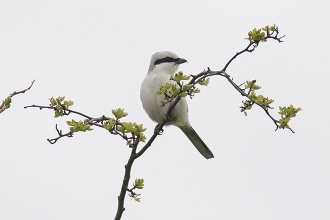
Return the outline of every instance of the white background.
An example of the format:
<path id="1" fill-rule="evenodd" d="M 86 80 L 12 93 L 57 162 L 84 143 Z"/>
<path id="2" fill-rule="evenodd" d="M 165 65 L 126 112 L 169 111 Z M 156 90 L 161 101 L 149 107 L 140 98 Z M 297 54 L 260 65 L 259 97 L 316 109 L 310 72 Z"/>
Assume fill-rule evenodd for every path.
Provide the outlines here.
<path id="1" fill-rule="evenodd" d="M 238 84 L 248 80 L 257 79 L 257 83 L 263 87 L 259 92 L 275 100 L 272 113 L 277 118 L 278 107 L 292 104 L 303 109 L 291 123 L 295 135 L 288 130 L 274 131 L 275 126 L 260 108 L 254 107 L 246 118 L 239 110 L 242 98 L 224 78 L 213 77 L 208 87 L 201 88 L 202 92 L 189 102 L 190 120 L 195 129 L 214 153 L 215 159 L 206 160 L 197 152 L 186 137 L 176 127 L 166 127 L 163 135 L 158 137 L 150 149 L 133 164 L 132 179 L 145 178 L 145 189 L 141 190 L 141 203 L 126 198 L 123 219 L 330 219 L 330 204 L 329 81 L 329 37 L 330 3 L 325 1 L 93 1 L 27 1 L 1 0 L 0 5 L 0 97 L 1 101 L 11 93 L 26 88 L 35 79 L 35 83 L 31 90 L 13 98 L 12 107 L 0 115 L 0 219 L 113 219 L 117 208 L 117 200 L 130 150 L 118 136 L 112 136 L 104 130 L 95 128 L 93 132 L 79 133 L 72 138 L 64 138 L 51 146 L 45 139 L 56 137 L 55 123 L 65 132 L 69 129 L 64 121 L 81 118 L 76 116 L 55 119 L 51 110 L 26 109 L 22 107 L 31 104 L 48 105 L 48 98 L 64 95 L 75 102 L 73 108 L 94 117 L 105 115 L 111 116 L 111 109 L 122 107 L 130 114 L 126 120 L 145 124 L 147 138 L 152 135 L 155 124 L 147 117 L 140 103 L 139 94 L 140 85 L 147 72 L 151 55 L 156 51 L 170 50 L 189 61 L 180 68 L 185 74 L 196 74 L 209 67 L 213 70 L 221 70 L 229 59 L 249 43 L 245 38 L 250 30 L 275 23 L 279 26 L 280 34 L 285 34 L 284 43 L 272 41 L 261 44 L 254 53 L 240 55 L 228 68 L 228 72 Z"/>

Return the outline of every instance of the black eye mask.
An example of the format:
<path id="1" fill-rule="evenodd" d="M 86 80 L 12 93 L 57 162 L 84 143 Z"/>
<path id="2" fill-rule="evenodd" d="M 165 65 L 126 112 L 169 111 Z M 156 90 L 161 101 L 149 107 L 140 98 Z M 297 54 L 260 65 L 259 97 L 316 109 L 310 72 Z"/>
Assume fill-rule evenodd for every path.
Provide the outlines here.
<path id="1" fill-rule="evenodd" d="M 176 63 L 179 59 L 180 61 L 180 58 L 176 58 L 166 57 L 165 58 L 159 59 L 155 61 L 154 65 L 159 65 L 157 64 L 166 63 L 174 62 Z"/>

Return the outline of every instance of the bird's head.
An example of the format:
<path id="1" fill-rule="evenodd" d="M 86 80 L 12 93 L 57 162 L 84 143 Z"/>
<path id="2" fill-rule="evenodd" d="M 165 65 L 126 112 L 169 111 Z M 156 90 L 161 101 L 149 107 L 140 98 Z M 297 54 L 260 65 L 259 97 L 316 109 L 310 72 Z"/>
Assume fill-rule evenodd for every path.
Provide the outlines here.
<path id="1" fill-rule="evenodd" d="M 158 52 L 152 55 L 150 64 L 149 69 L 149 73 L 153 71 L 163 71 L 171 75 L 172 75 L 178 70 L 179 64 L 181 64 L 186 62 L 188 61 L 184 59 L 179 57 L 175 54 L 171 52 L 167 51 L 161 51 L 163 52 Z"/>

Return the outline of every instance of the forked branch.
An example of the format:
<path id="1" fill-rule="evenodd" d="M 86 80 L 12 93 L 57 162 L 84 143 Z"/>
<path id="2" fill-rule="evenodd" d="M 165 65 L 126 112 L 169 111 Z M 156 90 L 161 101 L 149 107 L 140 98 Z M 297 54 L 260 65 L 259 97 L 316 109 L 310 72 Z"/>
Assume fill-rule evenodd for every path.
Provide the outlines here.
<path id="1" fill-rule="evenodd" d="M 243 84 L 237 85 L 226 71 L 232 61 L 245 52 L 252 53 L 258 46 L 260 42 L 264 42 L 268 39 L 273 39 L 283 43 L 282 39 L 284 36 L 278 38 L 278 28 L 274 26 L 266 26 L 265 28 L 251 31 L 248 38 L 249 42 L 248 46 L 234 55 L 229 60 L 220 71 L 213 71 L 209 68 L 196 75 L 192 75 L 189 83 L 192 87 L 185 90 L 184 85 L 179 83 L 180 80 L 177 81 L 181 92 L 171 97 L 167 96 L 167 100 L 163 103 L 164 105 L 168 104 L 170 105 L 164 122 L 157 125 L 154 130 L 153 134 L 147 143 L 138 151 L 137 148 L 140 141 L 146 140 L 142 133 L 144 130 L 134 123 L 119 122 L 119 118 L 126 116 L 124 111 L 117 111 L 114 119 L 109 117 L 102 116 L 97 118 L 91 117 L 87 115 L 69 108 L 74 103 L 70 101 L 66 101 L 62 104 L 63 99 L 59 98 L 59 100 L 51 99 L 51 106 L 41 106 L 33 105 L 24 107 L 26 108 L 33 107 L 43 109 L 54 109 L 56 117 L 72 114 L 76 114 L 82 116 L 85 120 L 81 122 L 72 121 L 67 123 L 70 125 L 70 132 L 62 135 L 62 131 L 55 127 L 58 135 L 58 137 L 47 140 L 52 144 L 56 143 L 61 137 L 72 137 L 74 132 L 91 130 L 91 127 L 95 126 L 107 129 L 111 134 L 121 136 L 131 148 L 131 154 L 125 166 L 125 172 L 119 196 L 118 197 L 118 205 L 115 220 L 120 220 L 125 209 L 124 202 L 127 191 L 132 198 L 140 195 L 134 192 L 135 187 L 129 189 L 128 187 L 131 176 L 131 171 L 134 161 L 145 153 L 157 137 L 163 130 L 164 125 L 171 119 L 171 112 L 180 100 L 182 95 L 188 95 L 193 96 L 193 93 L 197 93 L 200 91 L 194 87 L 198 84 L 208 84 L 208 78 L 215 75 L 225 77 L 228 81 L 241 95 L 250 99 L 251 94 L 252 92 L 252 84 L 247 93 L 245 88 L 241 88 Z M 276 130 L 281 126 L 278 121 L 271 116 L 268 110 L 269 106 L 265 106 L 256 102 L 252 102 L 251 106 L 247 105 L 246 107 L 252 107 L 253 103 L 261 107 L 276 126 Z M 136 129 L 140 132 L 135 133 Z"/>

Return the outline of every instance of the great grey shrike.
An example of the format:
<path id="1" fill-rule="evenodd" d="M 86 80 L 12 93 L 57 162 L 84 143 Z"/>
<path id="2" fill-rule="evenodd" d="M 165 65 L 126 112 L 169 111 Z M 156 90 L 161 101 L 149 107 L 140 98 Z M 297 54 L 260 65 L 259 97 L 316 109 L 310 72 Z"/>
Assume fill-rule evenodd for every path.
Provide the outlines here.
<path id="1" fill-rule="evenodd" d="M 164 106 L 163 107 L 161 103 L 165 101 L 163 95 L 157 95 L 156 92 L 163 86 L 167 83 L 175 84 L 175 82 L 170 80 L 170 76 L 174 74 L 178 69 L 180 64 L 187 62 L 184 58 L 180 58 L 175 54 L 168 51 L 164 51 L 162 52 L 158 52 L 152 55 L 149 68 L 148 73 L 142 83 L 140 91 L 140 96 L 142 103 L 144 109 L 150 118 L 157 123 L 161 123 L 165 121 L 167 112 L 171 103 L 169 103 Z M 214 157 L 211 151 L 203 141 L 198 135 L 192 127 L 189 122 L 188 115 L 188 108 L 186 99 L 183 96 L 171 112 L 171 117 L 179 119 L 184 123 L 184 126 L 179 126 L 172 121 L 168 121 L 165 125 L 174 125 L 178 126 L 189 139 L 199 152 L 207 159 L 213 158 Z"/>

